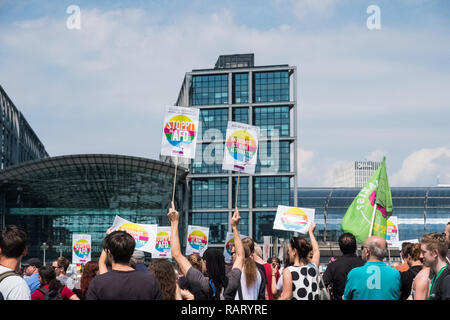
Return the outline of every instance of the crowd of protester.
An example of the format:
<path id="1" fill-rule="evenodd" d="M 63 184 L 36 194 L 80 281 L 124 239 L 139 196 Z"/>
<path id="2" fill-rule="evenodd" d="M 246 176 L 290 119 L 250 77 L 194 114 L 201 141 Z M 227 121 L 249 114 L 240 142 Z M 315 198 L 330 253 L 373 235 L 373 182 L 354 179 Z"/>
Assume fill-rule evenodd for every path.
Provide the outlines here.
<path id="1" fill-rule="evenodd" d="M 20 228 L 11 224 L 0 232 L 0 300 L 307 300 L 450 300 L 450 270 L 449 265 L 450 221 L 442 234 L 434 233 L 422 235 L 419 243 L 403 243 L 401 250 L 402 264 L 390 265 L 384 262 L 387 255 L 387 244 L 385 239 L 377 236 L 368 237 L 361 249 L 361 254 L 357 256 L 357 241 L 351 233 L 343 233 L 338 240 L 341 255 L 330 260 L 323 275 L 319 272 L 320 256 L 319 246 L 314 235 L 315 224 L 311 223 L 307 237 L 297 236 L 289 239 L 283 263 L 276 256 L 263 261 L 261 247 L 250 237 L 241 238 L 237 229 L 241 218 L 236 208 L 231 220 L 235 243 L 232 249 L 232 264 L 226 264 L 222 249 L 208 248 L 201 254 L 192 254 L 186 257 L 182 254 L 179 235 L 179 215 L 173 206 L 167 215 L 171 225 L 171 249 L 172 261 L 165 259 L 153 259 L 147 266 L 144 253 L 135 249 L 135 239 L 124 231 L 107 230 L 103 243 L 103 249 L 98 261 L 87 262 L 82 268 L 81 277 L 77 278 L 66 275 L 71 261 L 62 256 L 52 262 L 52 266 L 44 266 L 37 257 L 22 261 L 27 254 L 27 234 Z"/>

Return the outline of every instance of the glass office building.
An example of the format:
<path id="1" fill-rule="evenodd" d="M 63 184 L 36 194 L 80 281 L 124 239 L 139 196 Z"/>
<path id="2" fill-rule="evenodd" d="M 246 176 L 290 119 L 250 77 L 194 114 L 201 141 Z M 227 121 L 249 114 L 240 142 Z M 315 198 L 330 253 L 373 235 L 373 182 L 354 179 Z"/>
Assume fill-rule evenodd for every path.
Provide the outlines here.
<path id="1" fill-rule="evenodd" d="M 13 224 L 23 227 L 27 231 L 29 248 L 28 256 L 42 258 L 41 245 L 45 242 L 50 247 L 46 252 L 46 262 L 58 257 L 60 248 L 63 255 L 71 260 L 72 234 L 90 234 L 92 241 L 92 259 L 97 260 L 100 254 L 102 242 L 106 231 L 112 225 L 116 215 L 135 223 L 156 224 L 163 226 L 170 226 L 167 215 L 172 197 L 173 180 L 175 172 L 174 166 L 159 161 L 143 158 L 115 155 L 90 154 L 65 156 L 41 159 L 10 167 L 0 172 L 0 216 L 3 226 Z M 185 184 L 186 171 L 178 167 L 175 201 L 180 214 L 180 218 L 183 226 L 185 213 L 183 199 L 187 198 Z"/>
<path id="2" fill-rule="evenodd" d="M 296 136 L 297 100 L 296 67 L 287 65 L 254 66 L 254 54 L 221 55 L 212 69 L 193 70 L 186 73 L 176 105 L 186 107 L 200 108 L 199 133 L 195 158 L 189 166 L 190 171 L 187 177 L 191 192 L 188 224 L 210 227 L 210 242 L 213 246 L 223 244 L 235 204 L 238 173 L 233 171 L 223 171 L 222 167 L 225 137 L 228 121 L 235 121 L 260 127 L 259 147 L 255 175 L 240 174 L 237 200 L 242 220 L 240 226 L 242 234 L 250 236 L 261 242 L 264 234 L 275 235 L 271 225 L 268 229 L 267 222 L 274 218 L 276 209 L 279 204 L 296 205 L 296 196 L 290 199 L 290 190 L 295 189 L 297 177 Z M 285 232 L 274 232 L 279 235 L 285 235 Z"/>

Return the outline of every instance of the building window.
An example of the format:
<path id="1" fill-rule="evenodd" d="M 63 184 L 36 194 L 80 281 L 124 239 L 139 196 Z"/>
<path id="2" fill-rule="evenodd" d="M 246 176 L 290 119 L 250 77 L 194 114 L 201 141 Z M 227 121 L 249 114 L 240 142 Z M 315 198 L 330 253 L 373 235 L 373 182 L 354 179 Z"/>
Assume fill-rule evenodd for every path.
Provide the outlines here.
<path id="1" fill-rule="evenodd" d="M 223 161 L 223 157 L 224 143 L 203 143 L 197 145 L 196 150 L 196 154 L 195 159 L 192 163 L 192 173 L 197 174 L 225 173 L 222 169 Z"/>
<path id="2" fill-rule="evenodd" d="M 233 103 L 237 104 L 248 103 L 248 77 L 249 77 L 248 73 L 236 73 L 238 74 L 233 74 Z"/>
<path id="3" fill-rule="evenodd" d="M 254 180 L 254 198 L 253 196 L 254 207 L 278 207 L 278 205 L 283 205 L 290 206 L 290 177 L 283 177 L 275 176 L 273 177 L 255 177 Z"/>
<path id="4" fill-rule="evenodd" d="M 249 195 L 248 188 L 249 178 L 247 177 L 239 177 L 239 182 L 238 199 L 238 203 L 237 207 L 240 208 L 248 208 L 248 203 Z M 232 204 L 233 208 L 237 205 L 235 204 L 236 200 L 236 193 L 237 177 L 233 177 L 232 180 L 233 181 L 232 188 Z"/>
<path id="5" fill-rule="evenodd" d="M 191 98 L 192 96 L 191 104 L 194 106 L 209 105 L 213 105 L 228 104 L 228 74 L 223 74 L 219 75 L 212 75 L 192 76 Z"/>
<path id="6" fill-rule="evenodd" d="M 258 151 L 257 165 L 255 171 L 260 173 L 262 168 L 265 172 L 280 172 L 290 172 L 290 141 L 279 141 L 275 142 L 267 141 L 261 141 L 259 146 Z"/>
<path id="7" fill-rule="evenodd" d="M 253 81 L 254 85 L 253 96 L 253 102 L 272 102 L 289 101 L 289 76 L 288 71 L 282 71 L 280 72 L 257 72 L 253 74 Z"/>
<path id="8" fill-rule="evenodd" d="M 290 136 L 290 111 L 288 106 L 276 106 L 274 107 L 257 107 L 253 108 L 253 113 L 254 125 L 260 127 L 261 131 L 261 136 L 265 136 L 269 137 L 278 135 L 281 136 Z"/>
<path id="9" fill-rule="evenodd" d="M 265 212 L 253 212 L 253 238 L 256 242 L 261 243 L 264 241 L 263 236 L 275 236 L 280 238 L 289 239 L 290 237 L 290 232 L 282 231 L 273 229 L 273 225 L 275 218 L 276 212 L 272 211 Z"/>
<path id="10" fill-rule="evenodd" d="M 210 178 L 206 179 L 192 179 L 192 209 L 199 209 L 228 208 L 228 178 Z"/>
<path id="11" fill-rule="evenodd" d="M 201 124 L 203 138 L 205 135 L 206 131 L 212 129 L 219 130 L 222 135 L 222 139 L 225 139 L 228 122 L 228 109 L 201 109 L 200 111 L 199 120 Z"/>
<path id="12" fill-rule="evenodd" d="M 203 212 L 201 213 L 192 213 L 192 218 L 191 225 L 209 227 L 209 243 L 213 244 L 220 243 L 224 243 L 228 229 L 228 212 Z"/>
<path id="13" fill-rule="evenodd" d="M 247 107 L 243 107 L 241 108 L 233 108 L 232 117 L 233 121 L 248 124 L 249 122 L 248 108 Z"/>

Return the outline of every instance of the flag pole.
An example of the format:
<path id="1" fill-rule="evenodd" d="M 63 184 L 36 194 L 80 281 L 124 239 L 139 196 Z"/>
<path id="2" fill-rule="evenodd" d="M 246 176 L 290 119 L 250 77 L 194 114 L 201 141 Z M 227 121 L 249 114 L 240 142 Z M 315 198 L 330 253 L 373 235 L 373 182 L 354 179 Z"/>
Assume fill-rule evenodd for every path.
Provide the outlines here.
<path id="1" fill-rule="evenodd" d="M 372 217 L 370 229 L 368 236 L 369 238 L 372 234 L 373 228 L 375 217 L 377 204 L 376 202 L 376 198 L 375 196 L 374 203 L 374 207 L 372 215 Z"/>
<path id="2" fill-rule="evenodd" d="M 178 156 L 176 156 L 175 159 L 175 169 L 173 183 L 173 190 L 172 199 L 172 203 L 174 203 L 175 190 L 176 184 L 177 167 L 178 165 Z"/>
<path id="3" fill-rule="evenodd" d="M 240 177 L 240 171 L 238 171 L 238 175 L 236 188 L 235 203 L 235 208 L 237 208 L 238 200 L 239 183 Z"/>

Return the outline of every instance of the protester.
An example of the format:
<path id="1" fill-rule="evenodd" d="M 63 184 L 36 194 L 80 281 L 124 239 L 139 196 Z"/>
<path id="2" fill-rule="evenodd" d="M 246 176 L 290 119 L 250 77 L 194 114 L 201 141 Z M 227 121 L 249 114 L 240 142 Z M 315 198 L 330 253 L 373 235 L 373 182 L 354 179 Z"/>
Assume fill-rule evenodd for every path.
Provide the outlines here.
<path id="1" fill-rule="evenodd" d="M 26 245 L 27 241 L 27 235 L 22 229 L 14 225 L 8 225 L 0 232 L 0 300 L 31 300 L 29 287 L 22 277 L 21 278 L 18 274 L 19 265 L 22 257 L 26 255 L 27 251 Z"/>
<path id="2" fill-rule="evenodd" d="M 233 300 L 235 296 L 240 282 L 241 270 L 243 266 L 244 254 L 244 248 L 237 227 L 241 218 L 237 209 L 234 211 L 231 221 L 231 225 L 235 239 L 236 257 L 232 270 L 227 275 L 225 272 L 225 260 L 223 254 L 220 250 L 213 248 L 209 248 L 203 253 L 202 260 L 202 268 L 206 276 L 201 272 L 192 266 L 188 259 L 182 255 L 181 251 L 178 227 L 179 221 L 179 213 L 175 210 L 173 202 L 169 211 L 168 216 L 171 223 L 171 252 L 172 256 L 178 264 L 181 272 L 186 276 L 192 288 L 199 288 L 204 297 L 208 299 L 220 299 Z"/>
<path id="3" fill-rule="evenodd" d="M 254 258 L 254 254 L 255 246 L 254 242 L 251 238 L 245 237 L 242 241 L 244 248 L 245 257 L 244 261 L 244 265 L 242 269 L 242 275 L 240 281 L 240 285 L 238 291 L 236 295 L 235 300 L 265 300 L 266 283 L 267 283 L 264 266 L 260 264 L 255 262 Z"/>
<path id="4" fill-rule="evenodd" d="M 363 266 L 352 269 L 348 274 L 344 294 L 344 300 L 398 300 L 401 284 L 399 271 L 385 264 L 383 260 L 387 252 L 387 244 L 385 239 L 377 236 L 371 236 L 365 240 L 362 253 L 363 258 L 366 262 Z"/>
<path id="5" fill-rule="evenodd" d="M 264 268 L 266 280 L 266 289 L 265 296 L 266 300 L 274 300 L 275 298 L 273 297 L 272 290 L 272 259 L 267 259 L 271 261 L 269 262 L 265 262 L 262 258 L 262 250 L 260 246 L 256 243 L 254 245 L 255 249 L 254 251 L 254 255 L 253 255 L 256 263 L 261 264 Z M 275 276 L 277 281 L 281 273 L 275 271 Z M 276 259 L 275 262 L 276 264 Z"/>
<path id="6" fill-rule="evenodd" d="M 67 270 L 70 264 L 70 261 L 66 258 L 62 256 L 61 256 L 52 262 L 53 269 L 55 270 L 57 280 L 59 280 L 62 284 L 67 286 L 70 290 L 73 290 L 75 286 L 75 280 L 71 277 L 67 276 Z"/>
<path id="7" fill-rule="evenodd" d="M 202 271 L 202 259 L 199 253 L 193 253 L 187 257 L 188 261 L 190 262 L 193 267 L 200 271 Z"/>
<path id="8" fill-rule="evenodd" d="M 280 300 L 319 300 L 319 292 L 318 277 L 319 273 L 318 268 L 320 260 L 320 253 L 319 246 L 315 238 L 314 233 L 316 226 L 314 222 L 312 222 L 309 228 L 308 232 L 310 239 L 310 243 L 304 237 L 294 237 L 290 240 L 288 252 L 289 259 L 294 264 L 284 269 L 283 274 L 283 285 Z M 309 255 L 311 260 L 307 260 Z M 310 256 L 311 251 L 313 256 Z"/>
<path id="9" fill-rule="evenodd" d="M 450 222 L 448 222 L 445 228 L 444 233 L 446 239 L 448 251 L 447 252 L 447 256 L 446 258 L 447 264 L 450 264 Z"/>
<path id="10" fill-rule="evenodd" d="M 89 261 L 83 266 L 80 282 L 80 288 L 75 288 L 72 290 L 80 299 L 81 300 L 85 300 L 87 291 L 92 280 L 98 273 L 99 269 L 98 262 L 94 261 Z"/>
<path id="11" fill-rule="evenodd" d="M 429 267 L 434 274 L 434 276 L 430 283 L 429 300 L 443 300 L 450 299 L 450 269 L 446 261 L 448 250 L 448 245 L 444 234 L 431 233 L 421 237 L 421 257 L 425 266 Z"/>
<path id="12" fill-rule="evenodd" d="M 162 294 L 159 282 L 155 278 L 150 272 L 138 271 L 129 266 L 130 260 L 135 248 L 135 240 L 131 235 L 124 231 L 112 231 L 109 229 L 103 243 L 103 250 L 99 261 L 99 275 L 92 280 L 86 295 L 86 300 L 158 300 L 162 299 Z M 106 260 L 109 260 L 112 266 L 112 270 L 108 271 L 106 267 Z M 101 269 L 104 273 L 100 273 Z"/>
<path id="13" fill-rule="evenodd" d="M 413 245 L 413 243 L 407 242 L 403 242 L 402 244 L 402 248 L 400 254 L 403 263 L 397 266 L 392 266 L 400 272 L 404 272 L 408 270 L 409 268 L 409 266 L 407 262 L 407 256 L 406 252 L 410 252 Z"/>
<path id="14" fill-rule="evenodd" d="M 56 275 L 55 271 L 52 266 L 41 266 L 38 272 L 39 276 L 39 280 L 41 285 L 31 296 L 31 300 L 79 300 L 78 296 L 71 290 L 64 285 L 58 280 L 56 279 Z"/>
<path id="15" fill-rule="evenodd" d="M 139 250 L 134 250 L 133 254 L 130 260 L 130 266 L 136 270 L 141 271 L 148 271 L 148 267 L 147 266 L 145 263 L 145 255 L 143 251 Z"/>
<path id="16" fill-rule="evenodd" d="M 423 266 L 422 270 L 417 274 L 413 281 L 411 291 L 411 296 L 413 300 L 427 300 L 429 295 L 430 281 L 431 283 L 430 276 L 430 268 L 428 267 Z"/>
<path id="17" fill-rule="evenodd" d="M 329 290 L 330 298 L 333 300 L 342 300 L 346 283 L 348 273 L 354 268 L 363 266 L 364 262 L 361 258 L 356 256 L 357 245 L 355 236 L 350 233 L 343 233 L 338 240 L 340 251 L 342 252 L 342 256 L 338 257 L 335 261 L 330 263 L 327 267 L 323 275 L 323 280 L 325 285 Z"/>
<path id="18" fill-rule="evenodd" d="M 421 251 L 420 244 L 412 244 L 411 246 L 407 246 L 405 253 L 406 258 L 405 261 L 409 264 L 409 268 L 406 272 L 401 272 L 401 281 L 400 300 L 406 300 L 410 298 L 413 280 L 422 269 L 423 268 L 423 264 L 420 258 Z"/>
<path id="19" fill-rule="evenodd" d="M 35 290 L 41 286 L 41 285 L 38 278 L 39 277 L 38 273 L 39 269 L 42 265 L 41 260 L 38 258 L 30 258 L 22 264 L 24 272 L 24 278 L 29 287 L 30 291 L 30 294 L 33 294 Z"/>
<path id="20" fill-rule="evenodd" d="M 148 270 L 151 270 L 153 274 L 157 279 L 161 285 L 162 295 L 164 300 L 175 300 L 176 296 L 176 285 L 177 281 L 176 276 L 174 269 L 172 265 L 168 260 L 164 259 L 154 259 L 149 265 Z"/>

